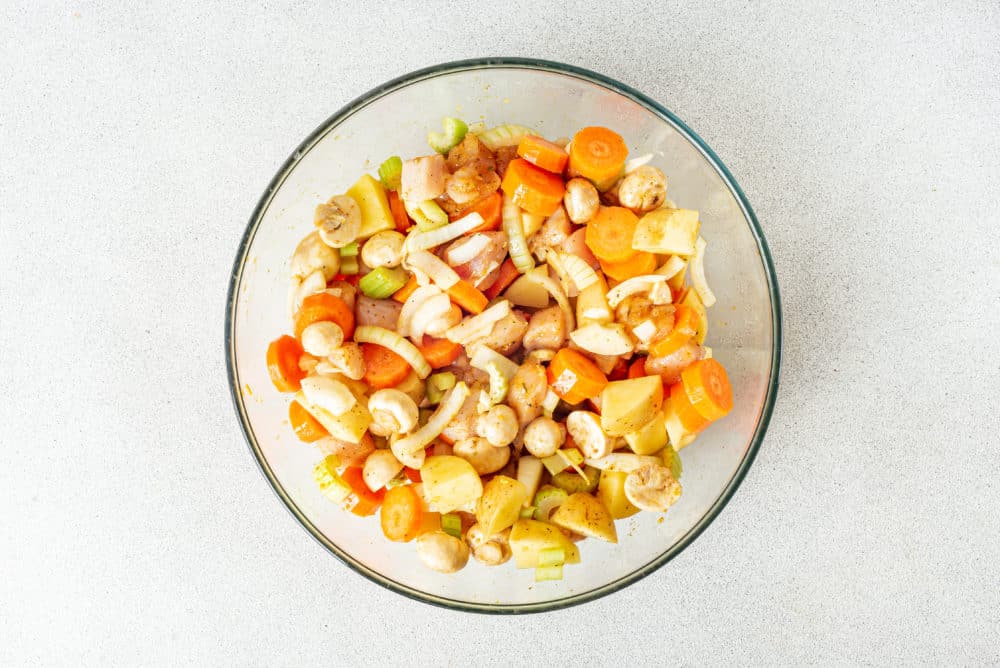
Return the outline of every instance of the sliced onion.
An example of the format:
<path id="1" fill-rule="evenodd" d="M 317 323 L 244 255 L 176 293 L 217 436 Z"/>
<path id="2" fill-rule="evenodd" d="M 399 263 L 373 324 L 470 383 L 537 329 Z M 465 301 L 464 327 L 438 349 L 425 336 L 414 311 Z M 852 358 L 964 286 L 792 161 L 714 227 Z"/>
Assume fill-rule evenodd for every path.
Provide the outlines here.
<path id="1" fill-rule="evenodd" d="M 617 356 L 631 353 L 634 348 L 633 342 L 625 331 L 624 325 L 619 323 L 607 324 L 594 323 L 572 331 L 569 336 L 573 343 L 585 350 L 598 355 Z"/>
<path id="2" fill-rule="evenodd" d="M 451 241 L 469 232 L 483 224 L 483 219 L 480 214 L 472 212 L 460 219 L 433 230 L 424 232 L 416 231 L 410 233 L 406 241 L 406 248 L 410 252 L 429 249 Z"/>
<path id="3" fill-rule="evenodd" d="M 624 170 L 625 174 L 628 174 L 645 165 L 651 161 L 654 155 L 650 153 L 629 160 L 625 163 Z"/>
<path id="4" fill-rule="evenodd" d="M 684 260 L 678 256 L 672 255 L 664 264 L 655 271 L 656 275 L 661 275 L 667 278 L 671 278 L 680 272 L 685 268 L 686 264 Z"/>
<path id="5" fill-rule="evenodd" d="M 421 272 L 427 276 L 439 287 L 443 290 L 447 290 L 459 282 L 460 277 L 451 267 L 435 255 L 425 250 L 409 251 L 404 260 L 404 268 L 416 272 Z"/>
<path id="6" fill-rule="evenodd" d="M 446 338 L 456 343 L 464 345 L 488 335 L 498 321 L 508 316 L 511 312 L 510 301 L 502 300 L 477 315 L 467 318 L 457 325 L 449 329 L 445 333 Z"/>
<path id="7" fill-rule="evenodd" d="M 707 243 L 703 238 L 699 236 L 696 241 L 695 248 L 695 253 L 691 260 L 691 281 L 703 304 L 706 308 L 712 306 L 716 301 L 716 297 L 709 287 L 705 277 L 704 260 L 704 256 Z"/>
<path id="8" fill-rule="evenodd" d="M 639 293 L 648 291 L 656 282 L 665 282 L 668 280 L 666 276 L 655 274 L 648 274 L 627 279 L 608 291 L 607 296 L 607 302 L 611 308 L 615 308 L 628 296 Z"/>
<path id="9" fill-rule="evenodd" d="M 502 213 L 503 229 L 508 238 L 508 246 L 511 259 L 518 271 L 523 274 L 531 270 L 534 266 L 534 261 L 529 250 L 521 220 L 520 207 L 505 193 L 503 200 Z"/>
<path id="10" fill-rule="evenodd" d="M 568 253 L 560 253 L 559 256 L 565 270 L 573 282 L 576 286 L 577 290 L 582 291 L 599 280 L 597 275 L 593 268 L 584 260 L 576 255 Z"/>
<path id="11" fill-rule="evenodd" d="M 447 316 L 451 308 L 451 302 L 448 296 L 436 286 L 428 285 L 416 289 L 404 303 L 399 316 L 397 330 L 401 336 L 410 336 L 414 342 L 420 342 L 424 336 L 435 322 Z"/>
<path id="12" fill-rule="evenodd" d="M 533 272 L 526 275 L 526 279 L 545 289 L 557 302 L 563 312 L 565 320 L 566 331 L 571 331 L 575 329 L 575 319 L 573 310 L 566 295 L 557 283 L 545 273 L 539 272 Z"/>
<path id="13" fill-rule="evenodd" d="M 446 251 L 447 260 L 450 265 L 454 267 L 469 262 L 485 250 L 490 243 L 490 238 L 486 235 L 477 233 L 472 235 L 452 246 Z"/>
<path id="14" fill-rule="evenodd" d="M 470 365 L 473 367 L 483 371 L 489 373 L 488 366 L 491 364 L 495 364 L 508 382 L 513 378 L 519 368 L 517 364 L 485 345 L 476 345 L 470 360 Z"/>
<path id="15" fill-rule="evenodd" d="M 411 342 L 405 339 L 397 333 L 380 327 L 370 326 L 357 327 L 354 333 L 354 340 L 358 343 L 371 343 L 380 345 L 392 351 L 404 359 L 413 369 L 422 380 L 431 373 L 431 368 L 419 351 Z"/>
<path id="16" fill-rule="evenodd" d="M 317 375 L 302 379 L 301 389 L 308 403 L 326 410 L 334 416 L 341 416 L 352 408 L 357 403 L 357 399 L 343 383 L 331 377 Z"/>
<path id="17" fill-rule="evenodd" d="M 626 472 L 630 472 L 639 468 L 647 464 L 658 464 L 662 465 L 662 461 L 659 457 L 651 456 L 638 455 L 631 453 L 621 452 L 619 453 L 612 453 L 600 458 L 594 459 L 586 459 L 585 463 L 590 466 L 602 470 Z"/>
<path id="18" fill-rule="evenodd" d="M 430 417 L 425 425 L 409 435 L 392 443 L 393 452 L 413 453 L 424 448 L 440 435 L 443 430 L 455 417 L 470 394 L 470 390 L 464 382 L 458 382 L 441 401 L 437 409 Z"/>

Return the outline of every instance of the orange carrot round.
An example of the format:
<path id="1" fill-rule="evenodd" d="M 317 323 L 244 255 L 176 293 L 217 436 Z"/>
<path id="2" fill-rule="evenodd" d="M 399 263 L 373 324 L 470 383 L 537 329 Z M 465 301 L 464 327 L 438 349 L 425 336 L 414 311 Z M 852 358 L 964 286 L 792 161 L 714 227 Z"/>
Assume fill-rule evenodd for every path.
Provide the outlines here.
<path id="1" fill-rule="evenodd" d="M 405 233 L 412 226 L 412 222 L 409 218 L 402 201 L 397 192 L 391 190 L 387 192 L 388 201 L 395 225 L 396 231 Z"/>
<path id="2" fill-rule="evenodd" d="M 547 370 L 548 383 L 556 394 L 569 403 L 576 404 L 586 399 L 596 397 L 604 388 L 608 381 L 605 375 L 596 365 L 593 361 L 578 351 L 570 348 L 563 348 L 556 353 Z"/>
<path id="3" fill-rule="evenodd" d="M 672 411 L 678 418 L 684 430 L 690 433 L 697 433 L 706 427 L 710 421 L 706 419 L 692 406 L 682 383 L 675 383 L 670 388 L 669 395 L 669 403 L 668 410 Z"/>
<path id="4" fill-rule="evenodd" d="M 508 166 L 501 185 L 502 190 L 521 208 L 531 213 L 548 216 L 555 212 L 561 204 L 565 189 L 564 183 L 561 177 L 534 166 L 524 159 L 519 158 L 511 161 Z"/>
<path id="5" fill-rule="evenodd" d="M 421 344 L 417 347 L 421 354 L 432 369 L 439 369 L 447 366 L 453 363 L 461 354 L 463 349 L 461 345 L 444 338 L 438 339 L 425 336 Z"/>
<path id="6" fill-rule="evenodd" d="M 470 231 L 471 233 L 493 231 L 499 229 L 502 221 L 502 196 L 499 192 L 495 192 L 479 200 L 450 219 L 457 220 L 471 213 L 477 213 L 484 219 L 484 223 Z"/>
<path id="7" fill-rule="evenodd" d="M 355 320 L 353 312 L 341 298 L 326 292 L 321 292 L 309 296 L 304 299 L 295 317 L 295 336 L 300 339 L 303 331 L 308 325 L 322 321 L 332 321 L 342 329 L 345 340 L 350 340 L 353 335 L 355 324 Z"/>
<path id="8" fill-rule="evenodd" d="M 558 174 L 562 173 L 569 158 L 567 152 L 560 146 L 541 137 L 534 135 L 525 135 L 521 140 L 517 149 L 517 155 L 540 168 Z"/>
<path id="9" fill-rule="evenodd" d="M 509 286 L 521 275 L 517 269 L 512 260 L 508 257 L 501 266 L 496 280 L 484 293 L 489 300 L 494 299 Z"/>
<path id="10" fill-rule="evenodd" d="M 370 343 L 362 343 L 361 349 L 365 365 L 365 373 L 363 379 L 372 389 L 382 389 L 396 386 L 408 376 L 410 371 L 410 365 L 401 357 L 389 349 L 379 345 Z"/>
<path id="11" fill-rule="evenodd" d="M 675 307 L 675 320 L 673 329 L 665 338 L 655 341 L 650 346 L 650 355 L 657 357 L 664 357 L 678 350 L 696 334 L 699 321 L 698 314 L 689 306 L 678 303 Z"/>
<path id="12" fill-rule="evenodd" d="M 603 260 L 599 260 L 600 266 L 603 272 L 609 277 L 619 281 L 623 281 L 633 277 L 652 273 L 656 270 L 656 256 L 652 253 L 640 251 L 633 257 L 623 262 L 611 262 Z"/>
<path id="13" fill-rule="evenodd" d="M 610 188 L 623 171 L 628 152 L 624 141 L 621 136 L 607 128 L 601 127 L 588 127 L 581 130 L 573 137 L 570 148 L 569 165 L 569 173 L 574 176 L 581 176 L 592 181 L 599 190 Z"/>
<path id="14" fill-rule="evenodd" d="M 722 418 L 730 412 L 733 406 L 732 389 L 725 369 L 714 357 L 695 362 L 686 368 L 681 374 L 683 387 L 690 402 L 696 411 L 708 420 L 714 420 Z"/>
<path id="15" fill-rule="evenodd" d="M 585 235 L 585 244 L 598 259 L 614 263 L 620 263 L 630 259 L 639 253 L 632 248 L 633 237 L 639 221 L 636 215 L 628 209 L 621 207 L 601 207 L 596 216 L 587 223 Z"/>
<path id="16" fill-rule="evenodd" d="M 423 504 L 411 485 L 404 485 L 387 490 L 383 499 L 380 514 L 380 522 L 382 530 L 387 539 L 396 542 L 407 542 L 419 535 L 423 511 Z"/>
<path id="17" fill-rule="evenodd" d="M 303 353 L 303 349 L 296 339 L 287 335 L 283 335 L 269 344 L 266 355 L 266 361 L 270 378 L 277 389 L 282 392 L 292 392 L 297 391 L 301 388 L 300 381 L 307 375 L 299 366 L 299 359 Z"/>
<path id="18" fill-rule="evenodd" d="M 628 378 L 631 379 L 641 378 L 647 375 L 645 369 L 645 357 L 639 357 L 628 367 Z"/>
<path id="19" fill-rule="evenodd" d="M 409 297 L 419 286 L 415 275 L 411 274 L 406 284 L 392 295 L 392 299 L 400 303 L 404 303 Z"/>
<path id="20" fill-rule="evenodd" d="M 311 443 L 326 437 L 329 433 L 317 420 L 296 401 L 292 401 L 289 405 L 289 420 L 294 432 L 299 439 L 304 442 Z"/>
<path id="21" fill-rule="evenodd" d="M 356 515 L 363 516 L 369 516 L 374 514 L 382 503 L 386 492 L 383 488 L 374 493 L 368 488 L 363 478 L 363 469 L 359 467 L 349 467 L 342 472 L 340 477 L 351 487 L 352 492 L 344 502 L 344 508 Z"/>
<path id="22" fill-rule="evenodd" d="M 468 282 L 460 279 L 457 283 L 448 288 L 447 292 L 452 301 L 466 311 L 473 314 L 479 314 L 485 309 L 489 301 L 483 293 Z"/>

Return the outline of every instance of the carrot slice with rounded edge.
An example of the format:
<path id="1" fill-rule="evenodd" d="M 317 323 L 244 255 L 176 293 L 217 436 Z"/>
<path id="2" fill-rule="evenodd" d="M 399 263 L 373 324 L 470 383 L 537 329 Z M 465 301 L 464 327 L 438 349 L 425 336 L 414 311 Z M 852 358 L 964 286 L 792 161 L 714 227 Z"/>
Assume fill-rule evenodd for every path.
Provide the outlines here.
<path id="1" fill-rule="evenodd" d="M 696 335 L 699 319 L 697 313 L 689 306 L 678 303 L 675 307 L 675 321 L 673 329 L 665 338 L 655 341 L 650 346 L 650 355 L 657 357 L 664 357 L 676 351 Z"/>
<path id="2" fill-rule="evenodd" d="M 388 540 L 396 542 L 407 542 L 419 535 L 423 511 L 423 505 L 419 497 L 410 485 L 404 485 L 387 490 L 383 499 L 380 514 L 380 522 L 383 533 Z"/>
<path id="3" fill-rule="evenodd" d="M 327 436 L 329 432 L 307 411 L 296 401 L 292 401 L 289 405 L 289 420 L 294 432 L 299 439 L 304 442 L 311 443 Z"/>
<path id="4" fill-rule="evenodd" d="M 501 266 L 496 280 L 484 293 L 489 300 L 494 299 L 509 286 L 521 275 L 517 269 L 512 260 L 508 257 Z"/>
<path id="5" fill-rule="evenodd" d="M 363 478 L 363 469 L 359 467 L 349 467 L 342 472 L 340 477 L 351 487 L 352 492 L 343 503 L 344 508 L 356 515 L 363 516 L 369 516 L 374 514 L 382 503 L 386 492 L 383 488 L 374 493 L 368 488 Z"/>
<path id="6" fill-rule="evenodd" d="M 403 471 L 404 475 L 413 483 L 418 483 L 422 482 L 422 480 L 419 469 L 409 468 L 411 467 L 405 467 Z"/>
<path id="7" fill-rule="evenodd" d="M 609 381 L 623 380 L 628 378 L 629 370 L 630 366 L 629 363 L 624 356 L 623 357 L 619 357 L 611 371 L 607 375 Z"/>
<path id="8" fill-rule="evenodd" d="M 403 203 L 397 192 L 390 190 L 387 194 L 390 210 L 394 221 L 396 231 L 405 233 L 414 224 L 410 220 Z"/>
<path id="9" fill-rule="evenodd" d="M 485 295 L 471 284 L 461 279 L 449 288 L 447 292 L 452 301 L 465 310 L 473 314 L 479 314 L 485 309 L 489 301 Z"/>
<path id="10" fill-rule="evenodd" d="M 295 317 L 295 336 L 300 339 L 303 331 L 308 325 L 322 321 L 331 321 L 338 325 L 343 332 L 345 340 L 350 340 L 353 335 L 355 326 L 355 320 L 353 312 L 341 298 L 326 292 L 321 292 L 309 296 L 304 299 Z"/>
<path id="11" fill-rule="evenodd" d="M 421 354 L 432 369 L 439 369 L 447 366 L 451 364 L 461 355 L 463 348 L 461 345 L 444 338 L 439 339 L 425 336 L 421 344 L 417 347 Z"/>
<path id="12" fill-rule="evenodd" d="M 296 339 L 288 335 L 283 335 L 269 344 L 266 355 L 266 361 L 269 375 L 275 387 L 282 392 L 294 392 L 300 389 L 300 381 L 307 375 L 299 366 L 299 360 L 303 353 L 303 349 Z"/>
<path id="13" fill-rule="evenodd" d="M 381 389 L 395 387 L 409 375 L 410 367 L 406 360 L 388 348 L 372 343 L 362 343 L 360 346 L 365 365 L 365 373 L 362 380 L 374 389 Z"/>
<path id="14" fill-rule="evenodd" d="M 529 162 L 545 170 L 558 174 L 562 173 L 569 158 L 567 152 L 560 146 L 541 137 L 534 135 L 525 135 L 521 140 L 517 148 L 517 154 Z"/>
<path id="15" fill-rule="evenodd" d="M 400 303 L 404 303 L 415 290 L 419 287 L 415 275 L 411 274 L 406 284 L 392 295 L 392 299 Z"/>
<path id="16" fill-rule="evenodd" d="M 556 394 L 569 403 L 574 404 L 597 396 L 604 388 L 608 382 L 607 378 L 591 359 L 576 350 L 564 347 L 555 354 L 547 370 L 548 383 Z"/>
<path id="17" fill-rule="evenodd" d="M 669 404 L 668 409 L 674 413 L 678 418 L 680 423 L 684 430 L 690 433 L 696 433 L 704 429 L 711 422 L 706 419 L 692 406 L 682 383 L 674 383 L 669 390 Z"/>
<path id="18" fill-rule="evenodd" d="M 639 219 L 632 211 L 623 207 L 601 207 L 597 214 L 587 224 L 585 234 L 585 244 L 598 259 L 608 262 L 621 263 L 634 257 L 640 252 L 632 248 L 633 238 Z"/>
<path id="19" fill-rule="evenodd" d="M 681 372 L 681 377 L 685 392 L 690 402 L 697 412 L 708 420 L 716 420 L 722 418 L 730 412 L 733 406 L 732 390 L 725 368 L 713 358 L 696 361 Z"/>
<path id="20" fill-rule="evenodd" d="M 645 369 L 645 357 L 639 357 L 628 367 L 628 378 L 631 379 L 641 378 L 647 375 Z"/>
<path id="21" fill-rule="evenodd" d="M 548 216 L 554 213 L 561 204 L 565 189 L 564 182 L 560 176 L 539 168 L 521 158 L 510 161 L 500 187 L 519 207 L 531 213 Z"/>
<path id="22" fill-rule="evenodd" d="M 656 256 L 650 252 L 640 251 L 634 257 L 622 262 L 611 262 L 603 260 L 599 260 L 602 271 L 609 277 L 619 281 L 623 281 L 636 276 L 650 274 L 655 271 L 657 264 Z"/>
<path id="23" fill-rule="evenodd" d="M 587 127 L 576 133 L 571 142 L 569 160 L 569 171 L 571 175 L 578 175 L 593 181 L 600 191 L 609 188 L 622 172 L 628 153 L 626 145 L 622 137 L 608 128 L 600 127 Z"/>
<path id="24" fill-rule="evenodd" d="M 469 233 L 493 231 L 499 229 L 502 221 L 502 196 L 499 192 L 495 192 L 483 198 L 479 199 L 474 203 L 451 218 L 452 221 L 460 219 L 471 213 L 477 213 L 484 219 L 484 223 L 474 229 Z"/>

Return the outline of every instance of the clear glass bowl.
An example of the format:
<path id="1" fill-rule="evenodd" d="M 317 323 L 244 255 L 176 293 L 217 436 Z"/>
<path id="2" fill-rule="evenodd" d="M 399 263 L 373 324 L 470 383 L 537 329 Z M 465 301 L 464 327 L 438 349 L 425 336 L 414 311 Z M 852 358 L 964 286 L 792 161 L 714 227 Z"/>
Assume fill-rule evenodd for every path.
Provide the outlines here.
<path id="1" fill-rule="evenodd" d="M 251 450 L 268 482 L 306 530 L 350 568 L 391 590 L 428 603 L 477 612 L 514 613 L 549 610 L 588 601 L 635 583 L 677 555 L 707 527 L 735 492 L 761 444 L 776 396 L 780 353 L 780 307 L 776 280 L 767 245 L 748 202 L 732 176 L 709 147 L 666 108 L 627 86 L 595 73 L 559 63 L 506 58 L 462 61 L 421 70 L 379 86 L 337 112 L 303 142 L 277 173 L 255 209 L 237 254 L 229 290 L 225 328 L 227 366 L 235 407 Z M 458 574 L 443 575 L 421 566 L 411 544 L 392 544 L 382 537 L 377 518 L 359 518 L 343 512 L 320 495 L 310 475 L 318 453 L 296 440 L 287 422 L 288 395 L 279 394 L 269 382 L 264 361 L 267 343 L 288 330 L 287 295 L 290 256 L 298 241 L 311 230 L 314 205 L 351 185 L 362 171 L 373 171 L 386 156 L 427 154 L 426 132 L 440 129 L 441 117 L 457 115 L 468 121 L 526 124 L 549 137 L 568 136 L 585 125 L 607 125 L 623 135 L 633 156 L 650 152 L 669 178 L 669 197 L 680 205 L 701 211 L 702 233 L 708 242 L 707 275 L 719 301 L 710 311 L 709 344 L 729 371 L 735 395 L 735 410 L 682 452 L 684 494 L 666 515 L 644 513 L 618 522 L 619 545 L 589 539 L 581 545 L 582 564 L 566 567 L 563 581 L 534 583 L 532 570 L 516 570 L 511 563 L 489 569 L 473 561 Z"/>

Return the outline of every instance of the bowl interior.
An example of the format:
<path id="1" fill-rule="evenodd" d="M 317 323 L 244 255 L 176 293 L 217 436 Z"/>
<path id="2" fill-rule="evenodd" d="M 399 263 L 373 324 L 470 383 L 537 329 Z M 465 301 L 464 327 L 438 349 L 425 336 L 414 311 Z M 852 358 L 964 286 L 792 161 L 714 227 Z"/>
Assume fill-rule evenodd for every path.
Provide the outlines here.
<path id="1" fill-rule="evenodd" d="M 300 147 L 264 197 L 237 260 L 227 333 L 234 398 L 252 448 L 277 492 L 312 534 L 353 568 L 391 588 L 433 603 L 497 611 L 531 611 L 585 600 L 628 584 L 668 560 L 709 523 L 739 482 L 763 434 L 776 386 L 777 294 L 765 245 L 738 188 L 688 130 L 639 94 L 590 73 L 548 64 L 493 61 L 439 68 L 391 83 L 349 106 Z M 606 125 L 623 134 L 632 156 L 650 153 L 669 178 L 668 196 L 682 207 L 699 209 L 707 246 L 706 273 L 719 301 L 710 311 L 709 345 L 731 374 L 736 408 L 682 452 L 684 495 L 665 516 L 645 513 L 618 522 L 619 545 L 588 540 L 581 544 L 582 564 L 566 567 L 563 581 L 534 583 L 532 570 L 516 571 L 512 564 L 491 568 L 473 562 L 458 575 L 442 575 L 421 567 L 412 545 L 390 543 L 383 538 L 376 518 L 360 518 L 344 513 L 321 496 L 311 478 L 312 467 L 321 455 L 294 437 L 287 422 L 288 396 L 277 393 L 268 380 L 263 359 L 268 342 L 289 329 L 288 307 L 289 257 L 298 241 L 310 230 L 314 205 L 349 187 L 363 171 L 373 172 L 386 156 L 427 154 L 426 133 L 438 129 L 443 116 L 456 116 L 493 125 L 505 122 L 524 124 L 549 137 L 567 136 L 587 125 Z"/>

